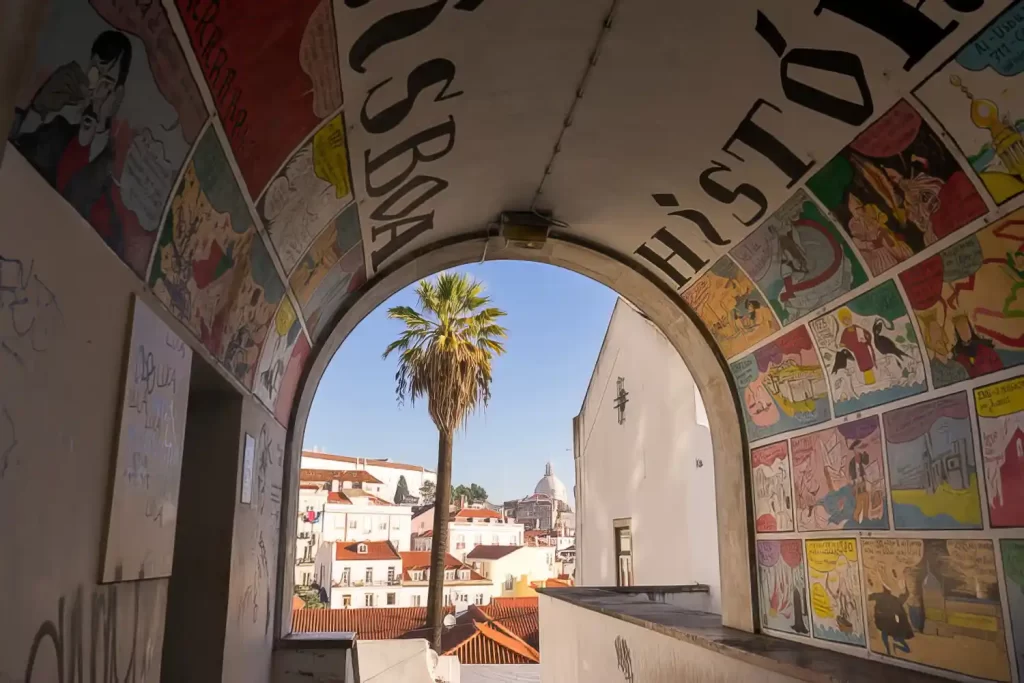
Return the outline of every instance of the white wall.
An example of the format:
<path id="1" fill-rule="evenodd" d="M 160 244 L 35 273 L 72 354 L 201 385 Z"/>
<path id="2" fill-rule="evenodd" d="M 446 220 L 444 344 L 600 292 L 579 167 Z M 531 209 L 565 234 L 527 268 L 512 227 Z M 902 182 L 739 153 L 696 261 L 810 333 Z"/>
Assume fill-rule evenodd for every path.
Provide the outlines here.
<path id="1" fill-rule="evenodd" d="M 616 304 L 575 430 L 577 462 L 577 585 L 616 585 L 615 535 L 613 519 L 631 518 L 635 585 L 674 585 L 700 582 L 710 586 L 712 609 L 719 610 L 720 592 L 715 494 L 711 436 L 704 417 L 698 422 L 697 395 L 692 376 L 674 348 L 652 323 L 621 299 Z M 618 378 L 623 376 L 628 397 L 624 424 L 618 424 L 618 413 L 613 404 Z"/>
<path id="2" fill-rule="evenodd" d="M 382 482 L 382 489 L 378 495 L 389 502 L 393 502 L 397 488 L 399 479 L 405 477 L 410 494 L 419 497 L 419 491 L 425 481 L 431 481 L 436 483 L 436 473 L 427 470 L 414 468 L 406 469 L 369 464 L 341 462 L 317 457 L 305 450 L 301 463 L 302 468 L 309 469 L 320 469 L 344 471 L 361 469 L 370 473 Z"/>
<path id="3" fill-rule="evenodd" d="M 328 504 L 324 515 L 323 528 L 323 540 L 348 542 L 361 541 L 391 541 L 398 551 L 410 550 L 410 526 L 411 508 L 404 506 L 367 506 Z M 354 521 L 355 527 L 350 526 Z"/>
<path id="4" fill-rule="evenodd" d="M 524 526 L 520 524 L 494 521 L 494 523 L 461 523 L 451 522 L 449 526 L 448 553 L 462 561 L 466 561 L 466 557 L 477 545 L 522 545 L 524 537 Z M 459 548 L 460 538 L 463 539 L 463 547 Z"/>
<path id="5" fill-rule="evenodd" d="M 496 560 L 466 560 L 475 565 L 479 565 L 481 574 L 490 579 L 500 588 L 510 574 L 513 578 L 513 587 L 515 582 L 526 576 L 528 581 L 538 581 L 556 576 L 556 569 L 554 561 L 555 547 L 522 547 L 514 552 Z M 513 591 L 507 591 L 510 596 Z M 499 594 L 506 592 L 502 589 Z"/>

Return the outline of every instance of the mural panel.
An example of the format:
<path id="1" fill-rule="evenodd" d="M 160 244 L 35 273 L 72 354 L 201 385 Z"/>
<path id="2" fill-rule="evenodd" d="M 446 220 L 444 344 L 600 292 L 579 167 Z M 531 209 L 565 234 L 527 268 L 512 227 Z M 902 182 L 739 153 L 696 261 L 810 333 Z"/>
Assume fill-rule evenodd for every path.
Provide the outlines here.
<path id="1" fill-rule="evenodd" d="M 1010 622 L 1018 674 L 1024 670 L 1024 540 L 1001 540 L 1000 544 L 1010 618 Z"/>
<path id="2" fill-rule="evenodd" d="M 913 267 L 899 276 L 918 319 L 932 373 L 933 384 L 938 388 L 1024 363 L 1024 210 L 1018 210 Z"/>
<path id="3" fill-rule="evenodd" d="M 946 147 L 907 101 L 901 100 L 810 179 L 806 185 L 832 213 L 847 232 L 873 275 L 878 276 L 987 212 L 984 201 Z"/>
<path id="4" fill-rule="evenodd" d="M 800 190 L 733 250 L 731 255 L 757 285 L 771 304 L 783 327 L 866 282 L 867 277 L 849 245 L 829 219 L 804 191 Z"/>
<path id="5" fill-rule="evenodd" d="M 861 544 L 869 614 L 869 646 L 873 652 L 968 675 L 1001 681 L 1011 680 L 993 544 L 988 540 L 902 539 L 862 539 Z"/>
<path id="6" fill-rule="evenodd" d="M 798 532 L 841 529 L 888 529 L 889 525 L 879 423 L 876 415 L 856 421 L 842 424 L 791 440 Z"/>
<path id="7" fill-rule="evenodd" d="M 756 544 L 758 568 L 761 623 L 764 628 L 805 636 L 809 633 L 806 576 L 802 545 L 799 539 L 787 540 L 759 540 Z"/>
<path id="8" fill-rule="evenodd" d="M 315 238 L 352 199 L 343 118 L 339 115 L 329 121 L 313 135 L 311 140 L 297 151 L 270 183 L 256 206 L 268 234 L 280 258 L 286 273 L 290 273 L 299 259 L 309 248 Z"/>
<path id="9" fill-rule="evenodd" d="M 291 277 L 290 282 L 306 320 L 308 329 L 314 340 L 318 340 L 346 297 L 365 282 L 365 264 L 362 251 L 357 206 L 353 204 L 337 217 L 330 227 L 321 234 L 300 261 Z"/>
<path id="10" fill-rule="evenodd" d="M 251 196 L 258 196 L 276 171 L 317 124 L 339 109 L 342 103 L 337 45 L 330 0 L 291 0 L 287 2 L 249 2 L 245 0 L 174 0 L 211 92 L 239 167 Z"/>
<path id="11" fill-rule="evenodd" d="M 289 297 L 284 297 L 281 301 L 265 339 L 260 357 L 255 383 L 253 389 L 256 396 L 273 412 L 295 346 L 304 335 L 301 324 Z"/>
<path id="12" fill-rule="evenodd" d="M 751 450 L 751 459 L 753 470 L 752 478 L 754 489 L 755 527 L 757 532 L 790 532 L 794 530 L 794 522 L 790 466 L 787 442 L 783 441 Z"/>
<path id="13" fill-rule="evenodd" d="M 806 547 L 811 599 L 811 615 L 814 637 L 847 644 L 864 646 L 865 642 L 865 629 L 862 608 L 862 592 L 856 540 L 852 539 L 806 540 Z"/>
<path id="14" fill-rule="evenodd" d="M 728 257 L 723 257 L 689 288 L 683 293 L 683 297 L 707 326 L 726 358 L 733 357 L 779 330 L 779 325 L 764 299 L 747 276 Z"/>
<path id="15" fill-rule="evenodd" d="M 1019 377 L 975 389 L 974 394 L 978 419 L 991 527 L 1013 527 L 1024 526 L 1024 377 Z"/>
<path id="16" fill-rule="evenodd" d="M 745 421 L 749 440 L 755 441 L 788 431 L 821 423 L 831 419 L 826 380 L 806 328 L 801 326 L 758 349 L 754 353 L 731 364 L 730 368 L 743 399 Z"/>
<path id="17" fill-rule="evenodd" d="M 140 278 L 144 277 L 165 206 L 189 150 L 201 131 L 207 115 L 198 88 L 190 73 L 182 50 L 176 41 L 166 13 L 159 3 L 118 3 L 113 0 L 57 0 L 39 37 L 38 53 L 30 87 L 17 102 L 14 121 L 7 137 L 36 170 L 89 222 L 103 240 Z"/>
<path id="18" fill-rule="evenodd" d="M 981 505 L 968 402 L 965 392 L 905 407 L 885 414 L 883 417 L 895 529 L 977 529 L 982 527 Z"/>
<path id="19" fill-rule="evenodd" d="M 1008 10 L 957 53 L 954 58 L 915 91 L 917 96 L 947 130 L 995 201 L 1000 204 L 1019 194 L 1024 188 L 1024 95 L 1020 75 L 1024 69 L 1024 38 L 1019 30 L 1024 20 L 1024 5 L 1014 3 Z"/>
<path id="20" fill-rule="evenodd" d="M 894 282 L 890 280 L 853 299 L 843 306 L 811 322 L 809 326 L 817 344 L 831 387 L 835 416 L 842 416 L 927 391 L 924 366 L 914 329 L 902 299 Z"/>
<path id="21" fill-rule="evenodd" d="M 155 294 L 200 340 L 203 344 L 245 387 L 251 387 L 261 347 L 274 312 L 284 295 L 284 288 L 266 246 L 256 229 L 214 129 L 210 127 L 199 141 L 173 197 L 149 276 L 149 283 Z"/>

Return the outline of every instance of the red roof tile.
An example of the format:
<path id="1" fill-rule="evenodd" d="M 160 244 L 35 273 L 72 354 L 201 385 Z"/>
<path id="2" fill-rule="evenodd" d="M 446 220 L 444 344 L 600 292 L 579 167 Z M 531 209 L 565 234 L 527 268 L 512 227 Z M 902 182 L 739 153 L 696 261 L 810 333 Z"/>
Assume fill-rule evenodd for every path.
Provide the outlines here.
<path id="1" fill-rule="evenodd" d="M 454 517 L 456 520 L 461 519 L 474 519 L 487 518 L 502 519 L 502 515 L 494 510 L 484 509 L 465 508 L 458 511 Z"/>
<path id="2" fill-rule="evenodd" d="M 431 551 L 408 551 L 399 553 L 403 563 L 403 581 L 408 582 L 413 581 L 410 574 L 410 570 L 425 570 L 430 568 Z M 488 581 L 484 577 L 475 571 L 468 565 L 460 561 L 451 555 L 446 553 L 445 564 L 446 569 L 465 569 L 470 571 L 470 578 L 466 581 Z M 457 578 L 453 581 L 461 581 Z M 450 584 L 452 581 L 445 581 Z"/>
<path id="3" fill-rule="evenodd" d="M 396 639 L 414 630 L 422 629 L 426 621 L 426 607 L 404 608 L 385 607 L 381 608 L 336 609 L 307 609 L 292 611 L 292 631 L 297 632 L 356 632 L 359 638 L 365 640 Z M 445 613 L 453 613 L 453 607 L 445 607 Z M 424 637 L 417 633 L 411 637 Z"/>
<path id="4" fill-rule="evenodd" d="M 348 481 L 353 482 L 375 484 L 382 484 L 383 482 L 367 471 L 363 470 L 329 470 L 307 469 L 300 469 L 300 482 L 329 482 L 335 480 L 344 482 Z"/>
<path id="5" fill-rule="evenodd" d="M 365 541 L 361 542 L 347 543 L 335 542 L 335 560 L 359 560 L 364 561 L 375 560 L 402 559 L 390 541 Z M 361 544 L 366 546 L 367 553 L 359 553 L 358 548 Z"/>
<path id="6" fill-rule="evenodd" d="M 521 546 L 483 545 L 478 545 L 466 556 L 467 560 L 495 560 L 500 559 L 520 549 Z"/>
<path id="7" fill-rule="evenodd" d="M 457 656 L 462 664 L 535 664 L 540 662 L 539 652 L 495 622 L 474 622 L 475 632 L 456 646 L 446 650 L 443 654 Z"/>
<path id="8" fill-rule="evenodd" d="M 469 609 L 478 609 L 488 617 L 495 620 L 535 649 L 539 649 L 539 610 L 537 597 L 520 597 L 518 598 L 493 598 L 490 604 L 478 607 L 474 606 Z"/>
<path id="9" fill-rule="evenodd" d="M 367 459 L 359 459 L 347 456 L 335 455 L 309 451 L 302 451 L 302 457 L 314 458 L 337 462 L 342 462 L 356 464 L 362 464 L 365 466 L 375 466 L 389 468 L 423 472 L 434 472 L 420 466 L 410 465 L 379 460 Z"/>
<path id="10" fill-rule="evenodd" d="M 336 492 L 331 492 L 328 496 L 327 503 L 351 505 L 352 503 L 350 499 L 342 493 Z"/>

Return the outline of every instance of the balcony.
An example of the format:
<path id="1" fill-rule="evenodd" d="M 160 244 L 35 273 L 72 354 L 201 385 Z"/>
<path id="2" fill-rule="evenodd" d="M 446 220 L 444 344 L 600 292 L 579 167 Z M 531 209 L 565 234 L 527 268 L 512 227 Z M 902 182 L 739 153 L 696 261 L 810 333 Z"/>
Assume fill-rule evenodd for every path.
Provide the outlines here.
<path id="1" fill-rule="evenodd" d="M 373 580 L 369 581 L 363 580 L 341 580 L 332 582 L 332 587 L 337 587 L 341 588 L 350 587 L 394 587 L 402 585 L 401 580 L 397 578 L 385 580 Z"/>

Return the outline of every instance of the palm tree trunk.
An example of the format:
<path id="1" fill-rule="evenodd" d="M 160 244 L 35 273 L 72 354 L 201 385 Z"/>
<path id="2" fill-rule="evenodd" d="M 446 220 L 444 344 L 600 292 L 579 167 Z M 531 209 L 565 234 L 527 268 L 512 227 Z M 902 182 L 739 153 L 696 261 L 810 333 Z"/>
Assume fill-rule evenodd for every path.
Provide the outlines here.
<path id="1" fill-rule="evenodd" d="M 439 430 L 439 442 L 431 556 L 431 567 L 429 576 L 428 595 L 427 624 L 431 629 L 431 646 L 437 653 L 441 654 L 442 620 L 444 612 L 443 596 L 445 569 L 445 559 L 447 555 L 449 511 L 451 492 L 451 474 L 453 442 L 452 437 Z"/>

